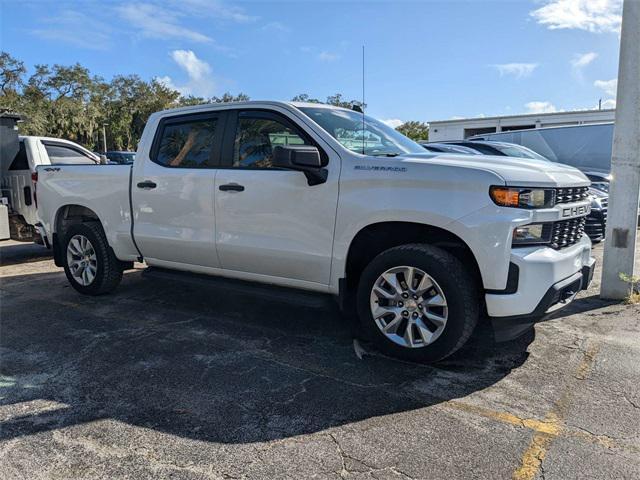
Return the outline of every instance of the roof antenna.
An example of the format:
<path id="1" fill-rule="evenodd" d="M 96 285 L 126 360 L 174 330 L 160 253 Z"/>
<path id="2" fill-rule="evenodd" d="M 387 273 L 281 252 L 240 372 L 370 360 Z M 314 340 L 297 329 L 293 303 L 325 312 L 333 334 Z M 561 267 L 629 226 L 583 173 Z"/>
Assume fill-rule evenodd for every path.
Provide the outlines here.
<path id="1" fill-rule="evenodd" d="M 365 107 L 365 47 L 363 44 L 362 49 L 362 103 L 361 107 L 362 115 L 362 154 L 365 155 L 365 115 L 364 111 Z"/>

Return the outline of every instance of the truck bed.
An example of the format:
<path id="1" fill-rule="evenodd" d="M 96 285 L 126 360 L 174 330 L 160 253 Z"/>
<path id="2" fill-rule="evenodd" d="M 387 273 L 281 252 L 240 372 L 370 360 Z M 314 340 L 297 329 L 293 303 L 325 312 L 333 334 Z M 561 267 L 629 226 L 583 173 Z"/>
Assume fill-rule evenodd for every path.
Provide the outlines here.
<path id="1" fill-rule="evenodd" d="M 110 165 L 72 165 L 42 166 L 37 168 L 38 178 L 36 189 L 38 205 L 38 215 L 47 232 L 55 232 L 56 213 L 62 206 L 73 205 L 87 208 L 94 212 L 102 224 L 110 244 L 119 258 L 133 260 L 138 256 L 131 234 L 130 181 L 131 165 Z"/>

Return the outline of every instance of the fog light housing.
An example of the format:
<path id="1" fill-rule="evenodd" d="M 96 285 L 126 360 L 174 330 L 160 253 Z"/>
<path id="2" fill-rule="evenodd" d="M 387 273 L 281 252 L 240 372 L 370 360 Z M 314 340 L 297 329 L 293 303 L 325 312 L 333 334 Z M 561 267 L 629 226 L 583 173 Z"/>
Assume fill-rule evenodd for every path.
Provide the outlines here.
<path id="1" fill-rule="evenodd" d="M 537 245 L 550 243 L 552 229 L 552 225 L 549 223 L 539 223 L 537 224 L 531 224 L 519 226 L 513 230 L 512 245 L 514 246 Z"/>

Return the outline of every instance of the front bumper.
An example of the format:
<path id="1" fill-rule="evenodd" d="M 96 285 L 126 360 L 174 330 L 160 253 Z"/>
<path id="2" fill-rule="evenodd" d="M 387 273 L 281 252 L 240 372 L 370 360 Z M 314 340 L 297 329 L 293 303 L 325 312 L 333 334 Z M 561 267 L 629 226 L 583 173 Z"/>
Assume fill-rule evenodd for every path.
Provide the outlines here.
<path id="1" fill-rule="evenodd" d="M 572 246 L 559 250 L 543 247 L 535 247 L 512 250 L 510 262 L 516 265 L 519 273 L 516 292 L 500 293 L 492 292 L 485 295 L 488 316 L 492 319 L 497 340 L 506 340 L 525 330 L 538 320 L 549 314 L 566 306 L 572 301 L 580 290 L 587 288 L 593 275 L 595 259 L 591 257 L 591 242 L 585 234 L 579 242 Z"/>

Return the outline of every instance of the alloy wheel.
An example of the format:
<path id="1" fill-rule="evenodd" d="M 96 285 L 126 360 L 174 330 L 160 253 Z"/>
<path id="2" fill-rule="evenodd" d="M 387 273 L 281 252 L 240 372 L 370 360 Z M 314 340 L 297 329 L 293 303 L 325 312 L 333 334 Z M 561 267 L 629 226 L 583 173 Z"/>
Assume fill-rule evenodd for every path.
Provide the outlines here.
<path id="1" fill-rule="evenodd" d="M 370 296 L 370 303 L 371 313 L 376 324 L 382 333 L 391 341 L 403 347 L 410 348 L 421 348 L 433 343 L 442 333 L 446 325 L 448 316 L 448 308 L 445 296 L 441 288 L 433 278 L 421 269 L 409 266 L 398 266 L 387 270 L 379 276 L 373 285 Z"/>
<path id="2" fill-rule="evenodd" d="M 67 264 L 72 276 L 76 282 L 83 286 L 88 286 L 94 281 L 97 271 L 97 257 L 93 246 L 87 237 L 78 234 L 73 236 L 70 240 L 67 247 Z"/>

